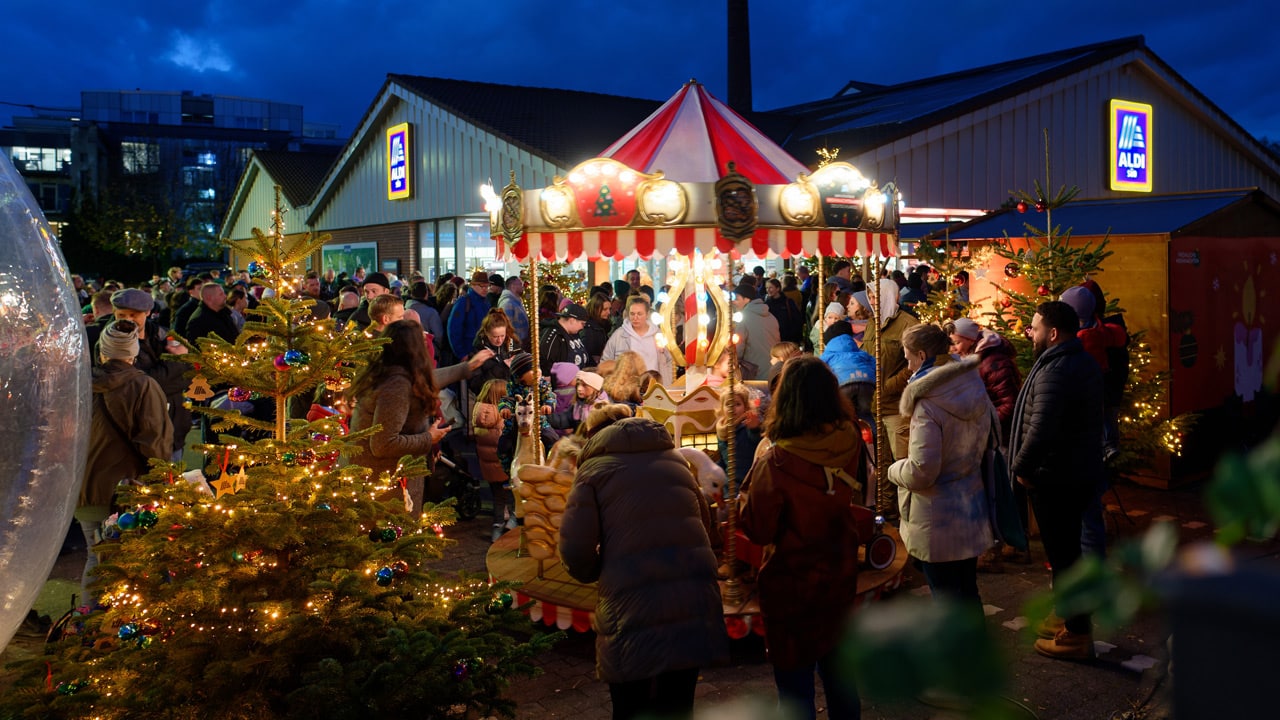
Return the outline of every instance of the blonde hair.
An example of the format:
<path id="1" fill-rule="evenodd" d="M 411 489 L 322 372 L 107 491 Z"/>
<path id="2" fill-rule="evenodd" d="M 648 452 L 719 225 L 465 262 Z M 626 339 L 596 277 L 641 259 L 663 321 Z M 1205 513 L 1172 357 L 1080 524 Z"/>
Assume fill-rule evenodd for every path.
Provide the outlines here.
<path id="1" fill-rule="evenodd" d="M 477 402 L 494 404 L 495 406 L 507 395 L 507 381 L 500 379 L 490 379 L 484 383 L 477 397 Z"/>
<path id="2" fill-rule="evenodd" d="M 614 370 L 605 378 L 602 389 L 613 401 L 638 403 L 642 401 L 640 386 L 641 376 L 645 371 L 645 366 L 642 357 L 636 352 L 629 351 L 619 354 L 615 360 Z"/>
<path id="3" fill-rule="evenodd" d="M 734 400 L 740 400 L 746 410 L 750 410 L 751 390 L 744 384 L 739 383 L 731 386 L 720 387 L 720 405 L 716 418 L 716 432 L 718 439 L 726 440 L 734 427 Z"/>
<path id="4" fill-rule="evenodd" d="M 770 358 L 784 360 L 801 354 L 801 349 L 796 343 L 788 341 L 783 341 L 773 345 L 770 350 Z"/>

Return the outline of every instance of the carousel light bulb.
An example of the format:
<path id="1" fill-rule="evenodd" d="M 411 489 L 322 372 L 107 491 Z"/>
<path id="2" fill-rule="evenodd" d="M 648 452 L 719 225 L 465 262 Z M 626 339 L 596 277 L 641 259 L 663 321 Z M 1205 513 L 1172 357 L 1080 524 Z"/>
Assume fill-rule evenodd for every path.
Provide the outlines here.
<path id="1" fill-rule="evenodd" d="M 661 313 L 655 312 L 651 314 L 650 319 L 651 323 L 656 326 L 661 326 L 663 319 Z"/>
<path id="2" fill-rule="evenodd" d="M 731 340 L 732 344 L 737 345 L 740 341 L 740 337 L 738 333 L 733 333 Z"/>
<path id="3" fill-rule="evenodd" d="M 656 301 L 660 304 L 664 304 L 669 301 L 669 294 L 665 291 L 660 291 L 656 297 Z"/>
<path id="4" fill-rule="evenodd" d="M 733 313 L 732 318 L 735 323 L 741 323 L 744 317 L 742 311 L 738 311 Z"/>
<path id="5" fill-rule="evenodd" d="M 780 202 L 785 216 L 796 218 L 806 217 L 812 214 L 813 204 L 812 195 L 800 185 L 794 183 L 786 185 L 781 194 Z"/>
<path id="6" fill-rule="evenodd" d="M 625 184 L 631 184 L 635 179 L 635 173 L 630 170 L 623 170 L 619 175 L 619 180 Z"/>
<path id="7" fill-rule="evenodd" d="M 701 325 L 705 326 L 709 324 L 710 320 L 710 315 L 706 313 L 702 313 L 698 315 L 698 320 Z"/>
<path id="8" fill-rule="evenodd" d="M 723 266 L 723 260 L 720 258 L 715 258 L 710 261 L 711 266 L 713 270 L 720 270 Z"/>
<path id="9" fill-rule="evenodd" d="M 655 342 L 660 346 L 665 346 L 666 342 L 665 336 L 660 332 L 655 335 Z"/>

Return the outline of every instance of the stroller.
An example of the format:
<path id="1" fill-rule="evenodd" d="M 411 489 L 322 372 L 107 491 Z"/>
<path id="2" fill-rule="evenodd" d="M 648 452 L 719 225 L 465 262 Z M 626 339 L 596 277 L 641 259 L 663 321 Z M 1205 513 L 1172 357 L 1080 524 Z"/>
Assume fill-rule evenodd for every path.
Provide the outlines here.
<path id="1" fill-rule="evenodd" d="M 433 471 L 427 481 L 426 492 L 426 499 L 432 502 L 439 502 L 450 497 L 456 498 L 455 511 L 459 520 L 472 520 L 481 512 L 481 484 L 465 467 L 458 444 L 464 437 L 463 431 L 455 429 L 449 433 L 441 444 L 441 452 L 437 457 Z"/>

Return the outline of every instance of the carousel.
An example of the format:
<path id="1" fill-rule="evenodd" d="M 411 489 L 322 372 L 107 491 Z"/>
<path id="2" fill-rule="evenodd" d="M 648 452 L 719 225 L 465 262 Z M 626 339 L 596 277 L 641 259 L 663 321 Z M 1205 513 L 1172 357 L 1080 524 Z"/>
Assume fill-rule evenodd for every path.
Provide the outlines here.
<path id="1" fill-rule="evenodd" d="M 736 530 L 737 498 L 734 433 L 729 433 L 727 480 L 721 487 L 703 449 L 716 448 L 715 424 L 720 390 L 702 382 L 723 354 L 729 356 L 725 389 L 738 383 L 736 315 L 730 307 L 732 280 L 741 258 L 863 258 L 864 273 L 878 272 L 897 249 L 898 193 L 891 183 L 881 187 L 847 163 L 833 161 L 812 172 L 696 83 L 691 80 L 647 119 L 595 158 L 580 164 L 545 188 L 522 189 L 513 176 L 501 192 L 482 189 L 499 252 L 529 266 L 531 286 L 537 287 L 538 262 L 665 258 L 667 289 L 656 294 L 653 321 L 659 328 L 657 342 L 669 352 L 679 375 L 669 386 L 653 385 L 636 413 L 664 424 L 688 458 L 707 495 L 720 510 L 721 593 L 730 637 L 762 632 L 753 579 L 761 552 Z M 505 534 L 488 550 L 487 569 L 492 579 L 521 583 L 515 600 L 529 606 L 532 619 L 563 629 L 590 630 L 597 597 L 594 585 L 575 582 L 559 564 L 556 547 L 560 519 L 573 478 L 573 464 L 545 455 L 536 428 L 536 396 L 517 417 L 521 430 L 511 474 L 521 526 Z M 860 553 L 859 604 L 870 602 L 900 585 L 907 556 L 896 530 L 881 519 L 887 443 L 880 443 L 862 489 L 863 505 L 856 508 L 864 545 L 848 551 Z M 537 313 L 530 312 L 532 353 L 537 369 L 539 332 Z M 767 384 L 748 380 L 754 391 L 767 397 Z M 864 426 L 863 441 L 875 446 L 870 427 Z M 825 283 L 819 262 L 818 288 Z"/>

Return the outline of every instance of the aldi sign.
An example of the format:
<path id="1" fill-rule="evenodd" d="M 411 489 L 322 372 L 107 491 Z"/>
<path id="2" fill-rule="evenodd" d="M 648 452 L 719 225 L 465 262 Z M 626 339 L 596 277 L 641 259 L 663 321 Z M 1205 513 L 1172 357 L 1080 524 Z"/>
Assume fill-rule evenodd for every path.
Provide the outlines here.
<path id="1" fill-rule="evenodd" d="M 1110 188 L 1116 191 L 1152 192 L 1151 174 L 1152 140 L 1151 126 L 1152 114 L 1152 105 L 1121 100 L 1111 99 L 1109 113 L 1110 139 L 1109 146 Z"/>
<path id="2" fill-rule="evenodd" d="M 410 124 L 402 123 L 391 127 L 387 130 L 386 141 L 386 147 L 388 194 L 388 199 L 393 200 L 409 198 L 411 194 L 410 169 L 409 159 L 410 147 Z"/>

